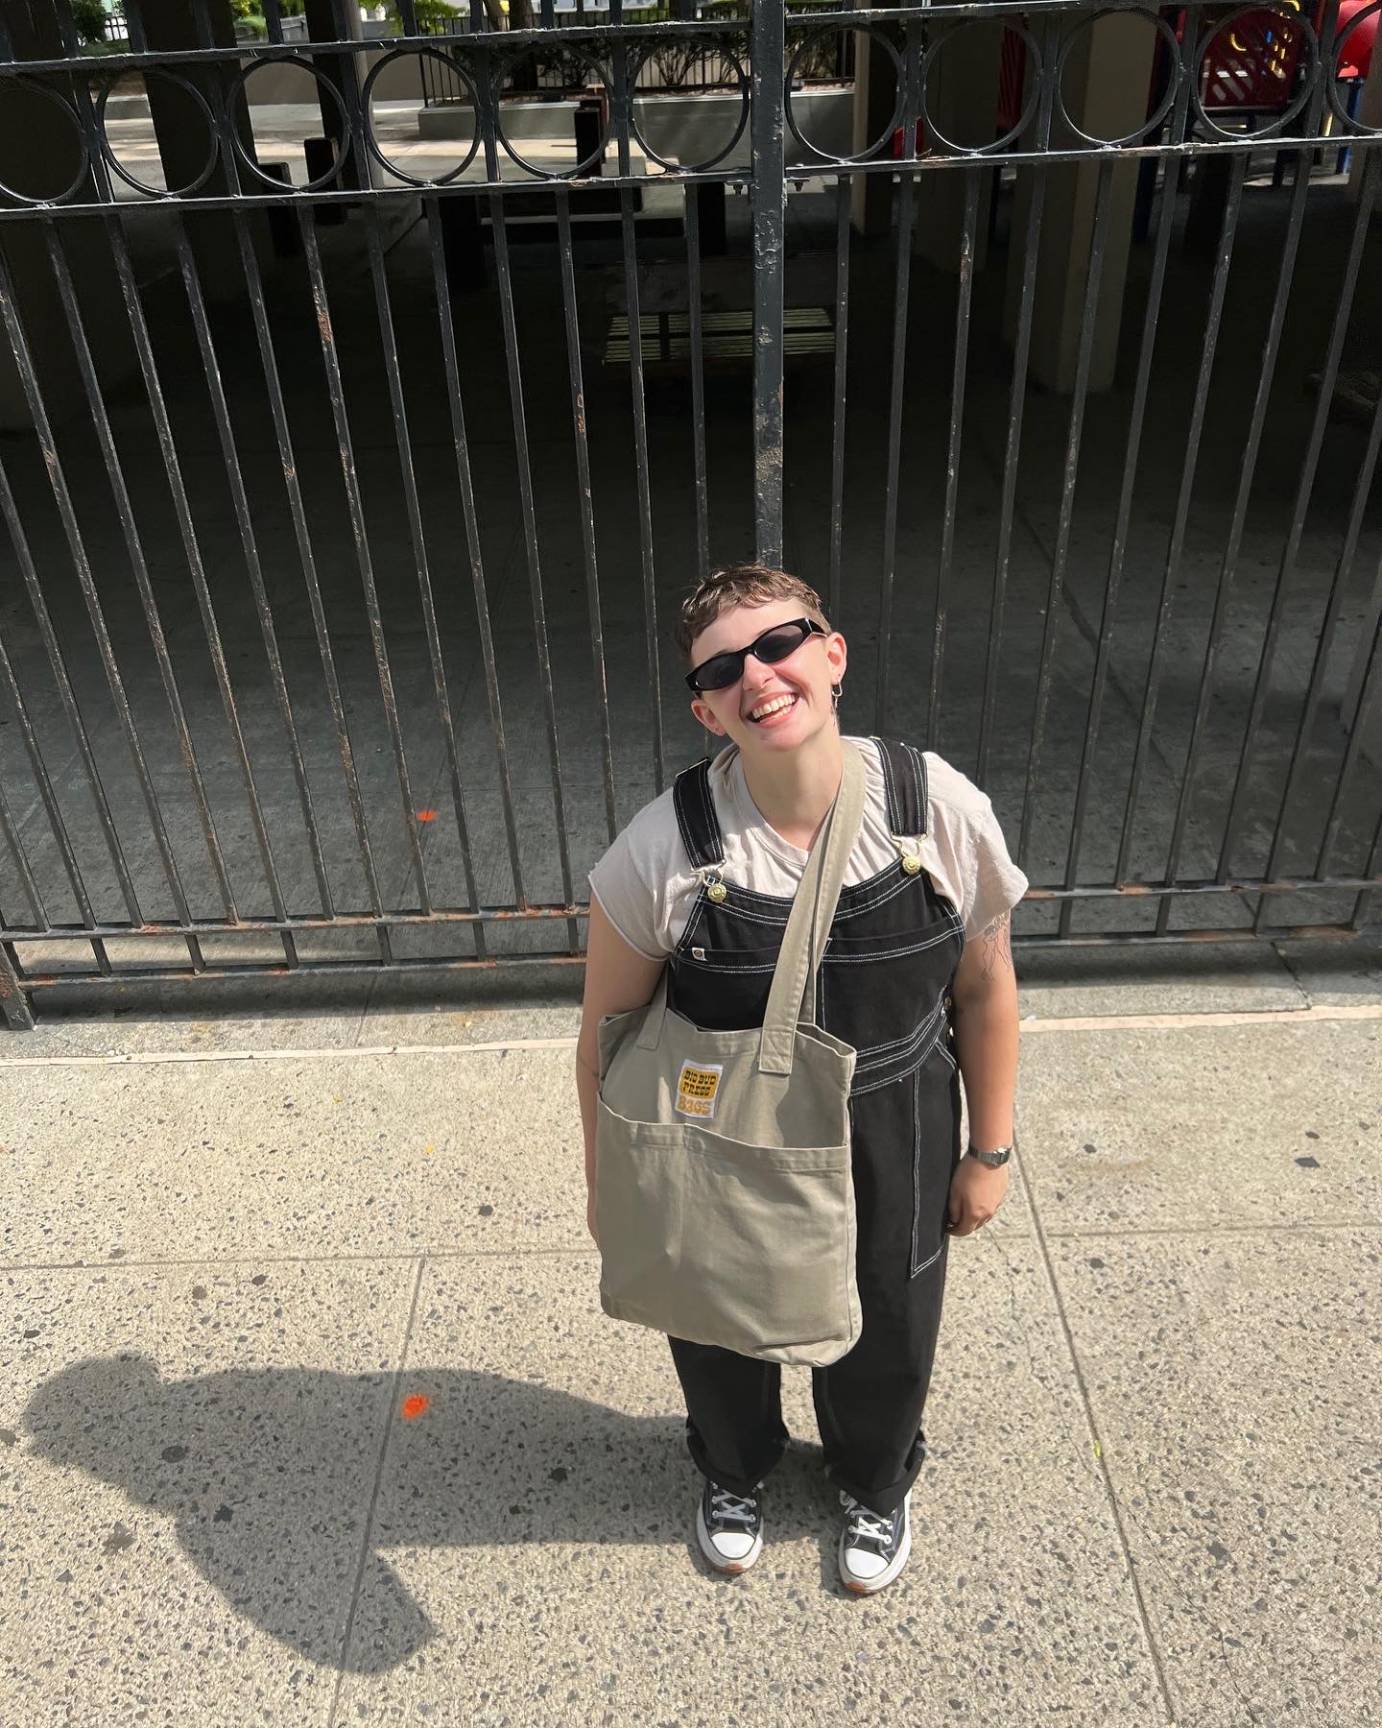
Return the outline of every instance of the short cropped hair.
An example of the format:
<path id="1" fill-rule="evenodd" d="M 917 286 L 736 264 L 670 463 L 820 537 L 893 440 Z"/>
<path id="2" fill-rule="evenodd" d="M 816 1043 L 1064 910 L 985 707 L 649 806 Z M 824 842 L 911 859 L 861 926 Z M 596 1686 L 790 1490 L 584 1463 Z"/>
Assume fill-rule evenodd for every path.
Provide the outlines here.
<path id="1" fill-rule="evenodd" d="M 778 568 L 756 564 L 739 564 L 718 569 L 708 575 L 682 603 L 676 630 L 676 643 L 689 666 L 691 646 L 697 636 L 725 611 L 737 606 L 758 606 L 778 600 L 790 599 L 801 604 L 803 614 L 812 618 L 827 631 L 831 629 L 818 594 L 804 581 Z"/>

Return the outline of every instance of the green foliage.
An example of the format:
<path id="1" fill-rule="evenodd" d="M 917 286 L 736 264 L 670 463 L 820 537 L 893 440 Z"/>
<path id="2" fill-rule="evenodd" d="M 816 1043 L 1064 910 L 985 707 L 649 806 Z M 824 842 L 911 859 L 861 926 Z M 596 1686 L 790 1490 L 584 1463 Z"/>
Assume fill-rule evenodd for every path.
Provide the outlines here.
<path id="1" fill-rule="evenodd" d="M 463 22 L 465 15 L 441 0 L 414 0 L 414 8 L 419 32 L 425 34 L 446 34 L 453 22 Z M 395 0 L 390 0 L 386 14 L 389 25 L 400 34 L 403 28 L 402 16 Z"/>
<path id="2" fill-rule="evenodd" d="M 100 0 L 72 0 L 72 16 L 79 37 L 83 43 L 93 45 L 103 43 L 106 14 Z"/>
<path id="3" fill-rule="evenodd" d="M 267 39 L 267 25 L 262 8 L 262 0 L 230 0 L 232 13 L 237 23 L 245 28 L 257 39 Z M 304 0 L 280 0 L 280 13 L 286 17 L 302 13 L 304 9 Z"/>

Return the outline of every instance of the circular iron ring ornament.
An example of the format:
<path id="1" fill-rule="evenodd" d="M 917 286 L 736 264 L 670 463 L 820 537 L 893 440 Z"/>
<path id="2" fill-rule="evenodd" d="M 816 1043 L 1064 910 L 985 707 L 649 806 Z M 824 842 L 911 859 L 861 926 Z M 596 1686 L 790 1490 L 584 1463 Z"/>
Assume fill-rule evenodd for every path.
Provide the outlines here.
<path id="1" fill-rule="evenodd" d="M 186 79 L 175 73 L 155 68 L 143 68 L 142 73 L 147 94 L 150 79 L 157 79 L 177 87 L 192 98 L 205 120 L 210 147 L 205 163 L 195 179 L 179 187 L 160 188 L 143 183 L 120 163 L 108 135 L 106 114 L 108 102 L 114 90 L 114 84 L 108 84 L 101 93 L 96 108 L 96 119 L 102 155 L 111 170 L 126 184 L 136 191 L 156 199 L 169 199 L 193 195 L 205 186 L 214 171 L 220 155 L 220 146 L 215 115 L 202 93 Z"/>
<path id="2" fill-rule="evenodd" d="M 72 199 L 84 183 L 90 168 L 90 155 L 84 128 L 80 117 L 73 105 L 51 88 L 28 77 L 22 76 L 0 82 L 0 92 L 13 83 L 33 91 L 58 106 L 72 123 L 80 154 L 80 164 L 77 174 L 65 190 L 57 195 L 34 197 L 20 192 L 0 180 L 0 193 L 18 204 L 30 207 L 41 207 L 64 203 Z"/>
<path id="3" fill-rule="evenodd" d="M 637 80 L 643 68 L 663 44 L 659 42 L 648 47 L 638 61 L 630 80 L 630 121 L 632 134 L 649 159 L 672 171 L 690 174 L 709 171 L 725 159 L 739 143 L 748 122 L 750 83 L 749 77 L 739 57 L 727 42 L 715 44 L 717 51 L 732 64 L 738 79 L 740 105 L 737 123 L 727 143 L 714 155 L 695 163 L 680 162 L 663 156 L 650 145 L 639 124 L 637 109 L 638 95 Z"/>
<path id="4" fill-rule="evenodd" d="M 1204 38 L 1195 53 L 1195 73 L 1191 90 L 1191 101 L 1198 119 L 1209 131 L 1226 140 L 1241 142 L 1245 135 L 1221 126 L 1206 112 L 1201 91 L 1201 84 L 1206 60 L 1215 43 L 1245 18 L 1252 18 L 1259 27 L 1263 16 L 1269 14 L 1299 33 L 1308 53 L 1308 65 L 1300 83 L 1299 92 L 1275 120 L 1248 135 L 1256 142 L 1278 136 L 1302 111 L 1310 100 L 1320 63 L 1319 43 L 1314 31 L 1302 12 L 1284 10 L 1278 5 L 1250 5 L 1240 7 L 1220 22 Z"/>
<path id="5" fill-rule="evenodd" d="M 316 191 L 330 184 L 338 174 L 345 157 L 350 128 L 349 117 L 340 90 L 305 57 L 297 54 L 258 58 L 244 68 L 228 88 L 224 99 L 223 114 L 236 158 L 262 183 L 278 193 Z M 263 65 L 298 65 L 315 81 L 319 89 L 329 93 L 341 120 L 341 133 L 336 139 L 332 164 L 327 171 L 299 187 L 287 186 L 265 173 L 246 151 L 234 118 L 234 105 L 237 97 L 244 92 L 249 80 Z M 246 109 L 251 106 L 246 94 Z"/>
<path id="6" fill-rule="evenodd" d="M 1382 134 L 1382 126 L 1370 126 L 1356 117 L 1348 114 L 1339 94 L 1339 67 L 1342 57 L 1342 49 L 1349 36 L 1368 19 L 1382 12 L 1382 0 L 1374 0 L 1373 4 L 1359 11 L 1337 35 L 1332 45 L 1332 75 L 1325 80 L 1328 100 L 1337 118 L 1350 129 L 1350 135 L 1368 137 Z M 1380 30 L 1378 43 L 1374 48 L 1374 52 L 1382 51 L 1382 30 Z"/>
<path id="7" fill-rule="evenodd" d="M 956 25 L 925 51 L 920 72 L 920 116 L 925 126 L 928 142 L 934 140 L 956 155 L 977 156 L 999 152 L 1020 137 L 1030 124 L 1040 103 L 1043 66 L 1039 47 L 1034 36 L 1025 25 L 1015 20 L 1000 19 L 995 21 L 975 19 Z M 994 29 L 995 25 L 1010 30 L 1021 38 L 1030 58 L 1029 96 L 1013 128 L 993 142 L 977 146 L 962 145 L 946 136 L 935 123 L 929 111 L 927 92 L 931 68 L 939 59 L 947 44 L 968 30 L 979 28 Z"/>
<path id="8" fill-rule="evenodd" d="M 498 61 L 490 87 L 494 109 L 496 137 L 505 152 L 515 164 L 539 181 L 556 182 L 578 178 L 596 163 L 602 161 L 610 139 L 610 126 L 603 126 L 595 148 L 569 170 L 555 171 L 544 169 L 527 160 L 515 149 L 505 133 L 502 121 L 503 107 L 500 97 L 506 68 L 516 63 L 525 56 L 537 52 L 539 45 L 527 44 L 521 48 L 496 57 Z M 604 90 L 607 103 L 612 101 L 612 74 L 598 59 L 582 56 L 580 64 L 599 75 L 596 80 Z"/>
<path id="9" fill-rule="evenodd" d="M 1125 9 L 1108 9 L 1097 12 L 1079 24 L 1064 38 L 1057 58 L 1055 78 L 1055 97 L 1061 119 L 1071 132 L 1083 141 L 1102 148 L 1113 148 L 1131 145 L 1153 136 L 1173 109 L 1181 84 L 1180 44 L 1169 22 L 1161 15 L 1141 7 Z M 1140 16 L 1150 21 L 1169 47 L 1171 74 L 1163 100 L 1154 113 L 1135 129 L 1121 136 L 1106 138 L 1087 132 L 1074 121 L 1065 102 L 1063 85 L 1067 62 L 1082 34 L 1104 19 L 1113 16 L 1121 17 Z"/>
<path id="10" fill-rule="evenodd" d="M 448 185 L 463 173 L 474 159 L 480 146 L 480 98 L 472 79 L 457 60 L 434 49 L 404 47 L 393 50 L 377 61 L 368 74 L 361 88 L 360 105 L 366 146 L 372 157 L 388 173 L 409 186 L 421 189 Z M 374 135 L 371 104 L 374 82 L 389 63 L 406 57 L 435 60 L 461 81 L 469 95 L 475 118 L 475 130 L 468 150 L 458 164 L 436 179 L 419 178 L 403 170 L 384 154 Z"/>
<path id="11" fill-rule="evenodd" d="M 897 98 L 891 115 L 879 136 L 860 153 L 846 156 L 837 156 L 814 143 L 799 127 L 793 111 L 793 88 L 799 63 L 808 50 L 823 37 L 836 32 L 839 28 L 827 25 L 817 27 L 804 36 L 789 61 L 785 78 L 785 116 L 789 129 L 803 149 L 824 162 L 842 165 L 867 162 L 881 151 L 901 125 L 905 100 L 905 72 L 901 55 L 888 37 L 873 26 L 854 31 L 855 35 L 867 35 L 870 41 L 883 48 L 894 64 Z"/>

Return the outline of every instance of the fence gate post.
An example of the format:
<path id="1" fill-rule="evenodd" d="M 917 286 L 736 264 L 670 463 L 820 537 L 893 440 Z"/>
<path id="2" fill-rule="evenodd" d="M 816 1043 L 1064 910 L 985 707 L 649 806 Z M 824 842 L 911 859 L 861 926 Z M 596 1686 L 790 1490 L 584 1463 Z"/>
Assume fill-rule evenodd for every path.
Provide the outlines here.
<path id="1" fill-rule="evenodd" d="M 751 68 L 752 230 L 754 297 L 753 387 L 754 391 L 755 531 L 756 558 L 761 564 L 780 565 L 783 551 L 783 336 L 785 199 L 784 156 L 785 104 L 785 7 L 780 0 L 754 0 L 751 23 Z"/>

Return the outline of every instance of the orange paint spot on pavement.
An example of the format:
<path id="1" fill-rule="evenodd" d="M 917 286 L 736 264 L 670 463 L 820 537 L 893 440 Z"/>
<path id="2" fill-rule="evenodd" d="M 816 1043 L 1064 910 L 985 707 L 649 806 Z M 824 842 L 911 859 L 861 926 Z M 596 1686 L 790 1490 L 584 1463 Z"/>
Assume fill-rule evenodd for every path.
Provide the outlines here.
<path id="1" fill-rule="evenodd" d="M 416 812 L 417 820 L 424 823 L 429 823 L 436 820 L 438 813 L 435 809 L 427 808 Z"/>
<path id="2" fill-rule="evenodd" d="M 412 1421 L 424 1414 L 430 1408 L 430 1400 L 426 1395 L 414 1394 L 405 1398 L 402 1404 L 402 1414 L 405 1420 Z"/>

